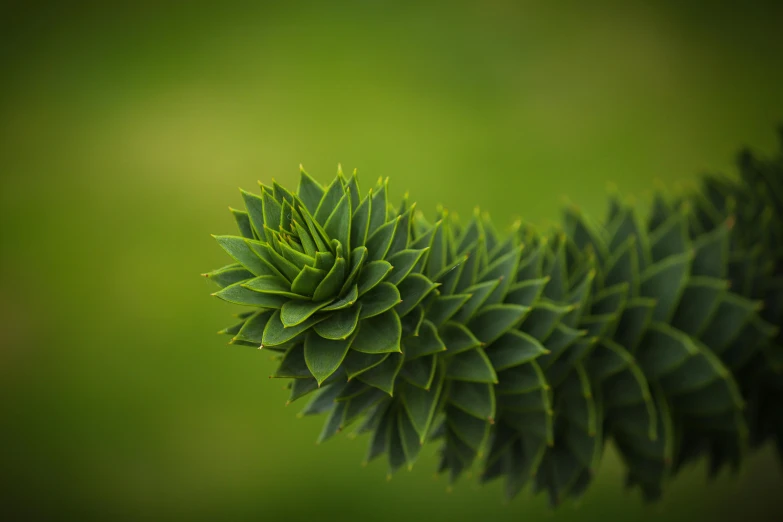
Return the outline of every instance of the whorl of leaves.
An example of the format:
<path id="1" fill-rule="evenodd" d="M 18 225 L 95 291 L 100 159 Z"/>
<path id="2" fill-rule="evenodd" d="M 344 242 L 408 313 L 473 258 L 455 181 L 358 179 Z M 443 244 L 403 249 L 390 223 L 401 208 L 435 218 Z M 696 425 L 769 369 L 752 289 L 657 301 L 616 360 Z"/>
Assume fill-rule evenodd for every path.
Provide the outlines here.
<path id="1" fill-rule="evenodd" d="M 650 218 L 642 222 L 632 206 L 613 197 L 604 224 L 593 223 L 574 208 L 565 209 L 562 228 L 541 233 L 522 223 L 500 235 L 485 215 L 477 213 L 464 224 L 442 209 L 429 221 L 405 199 L 398 207 L 388 202 L 386 181 L 362 195 L 355 171 L 348 179 L 341 173 L 325 188 L 303 171 L 297 193 L 262 185 L 260 196 L 242 191 L 247 211 L 232 210 L 242 235 L 215 237 L 235 262 L 206 275 L 222 288 L 214 296 L 252 309 L 224 331 L 234 343 L 280 352 L 276 377 L 291 379 L 289 402 L 310 396 L 302 415 L 327 414 L 319 442 L 355 424 L 357 433 L 369 433 L 368 461 L 386 455 L 390 473 L 415 462 L 425 441 L 439 441 L 441 470 L 455 480 L 468 469 L 477 468 L 482 482 L 504 477 L 509 498 L 531 483 L 534 492 L 546 492 L 553 504 L 582 495 L 590 483 L 607 443 L 612 440 L 627 468 L 627 485 L 639 488 L 646 499 L 657 500 L 668 477 L 696 459 L 707 458 L 711 475 L 726 467 L 737 469 L 747 448 L 774 441 L 783 454 L 783 341 L 779 326 L 783 317 L 783 155 L 762 162 L 746 151 L 739 156 L 740 177 L 705 176 L 698 190 L 672 198 L 657 193 Z"/>

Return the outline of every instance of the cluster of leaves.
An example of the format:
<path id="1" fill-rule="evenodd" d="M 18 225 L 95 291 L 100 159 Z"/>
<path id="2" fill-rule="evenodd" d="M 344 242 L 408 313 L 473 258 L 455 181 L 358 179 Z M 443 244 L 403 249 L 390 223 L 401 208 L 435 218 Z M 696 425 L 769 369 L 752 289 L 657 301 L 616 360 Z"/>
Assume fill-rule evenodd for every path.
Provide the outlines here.
<path id="1" fill-rule="evenodd" d="M 279 352 L 276 377 L 291 379 L 289 402 L 311 395 L 303 415 L 327 414 L 320 442 L 355 424 L 357 433 L 370 433 L 367 461 L 386 455 L 391 473 L 415 462 L 425 441 L 440 441 L 441 470 L 455 480 L 467 470 L 478 466 L 482 482 L 504 477 L 509 498 L 531 483 L 534 492 L 546 492 L 553 504 L 581 495 L 589 485 L 607 442 L 613 441 L 627 467 L 627 485 L 639 488 L 649 501 L 659 497 L 666 479 L 692 460 L 708 457 L 712 473 L 739 466 L 745 449 L 774 439 L 783 452 L 783 351 L 779 326 L 783 317 L 783 157 L 763 162 L 744 152 L 739 179 L 705 175 L 701 189 L 672 200 L 657 194 L 650 219 L 641 221 L 632 207 L 613 197 L 605 224 L 595 224 L 572 207 L 565 210 L 562 228 L 543 232 L 520 222 L 507 234 L 499 234 L 486 215 L 476 213 L 465 225 L 442 208 L 430 222 L 405 199 L 398 207 L 389 203 L 386 182 L 381 181 L 363 197 L 355 171 L 348 179 L 341 172 L 324 188 L 303 171 L 296 195 L 275 184 L 261 187 L 261 197 L 242 191 L 247 211 L 232 210 L 242 235 L 215 237 L 236 263 L 205 274 L 222 288 L 213 295 L 253 309 L 224 331 L 234 343 Z"/>

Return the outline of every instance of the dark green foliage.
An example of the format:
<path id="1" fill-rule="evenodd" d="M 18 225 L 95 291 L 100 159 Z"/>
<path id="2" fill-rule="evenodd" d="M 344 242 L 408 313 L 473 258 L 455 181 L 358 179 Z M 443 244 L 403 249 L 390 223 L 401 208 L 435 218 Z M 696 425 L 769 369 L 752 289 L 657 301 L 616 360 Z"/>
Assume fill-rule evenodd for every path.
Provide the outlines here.
<path id="1" fill-rule="evenodd" d="M 231 334 L 233 343 L 279 351 L 280 363 L 274 377 L 293 379 L 289 401 L 312 397 L 301 414 L 328 414 L 319 443 L 355 423 L 358 433 L 370 432 L 369 460 L 387 454 L 390 473 L 414 463 L 424 442 L 440 440 L 441 470 L 454 479 L 477 466 L 482 482 L 504 477 L 510 498 L 529 484 L 534 492 L 546 492 L 553 504 L 584 494 L 609 440 L 616 446 L 627 468 L 627 486 L 638 487 L 648 501 L 659 498 L 669 477 L 689 463 L 706 457 L 711 474 L 740 465 L 744 449 L 772 441 L 783 449 L 783 341 L 779 327 L 783 318 L 783 156 L 763 161 L 742 153 L 739 179 L 705 175 L 699 191 L 673 198 L 657 193 L 650 217 L 645 223 L 631 206 L 613 197 L 605 223 L 597 226 L 571 207 L 564 211 L 563 230 L 537 231 L 525 223 L 499 235 L 486 216 L 476 213 L 466 224 L 442 209 L 429 220 L 405 199 L 397 208 L 389 202 L 386 181 L 362 196 L 355 171 L 349 179 L 341 173 L 325 188 L 302 171 L 298 193 L 261 185 L 261 196 L 242 192 L 247 211 L 232 210 L 241 235 L 215 237 L 233 263 L 207 274 L 221 289 L 213 295 L 253 309 L 220 333 Z"/>

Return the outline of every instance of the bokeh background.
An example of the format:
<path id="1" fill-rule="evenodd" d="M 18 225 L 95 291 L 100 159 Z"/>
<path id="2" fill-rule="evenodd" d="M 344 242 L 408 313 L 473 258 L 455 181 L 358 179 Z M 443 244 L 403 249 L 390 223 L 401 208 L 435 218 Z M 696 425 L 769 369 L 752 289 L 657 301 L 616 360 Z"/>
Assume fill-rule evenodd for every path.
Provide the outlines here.
<path id="1" fill-rule="evenodd" d="M 340 161 L 346 169 L 358 168 L 367 189 L 379 176 L 389 177 L 395 200 L 407 190 L 425 211 L 440 203 L 465 216 L 478 204 L 504 226 L 517 216 L 539 224 L 556 219 L 564 195 L 597 217 L 603 214 L 608 182 L 646 206 L 656 178 L 672 188 L 707 171 L 733 172 L 733 158 L 742 145 L 767 155 L 777 148 L 775 127 L 783 121 L 783 9 L 779 2 L 564 2 L 491 0 L 441 3 L 367 0 L 354 2 L 209 3 L 3 1 L 0 14 L 0 518 L 11 520 L 609 520 L 783 520 L 783 474 L 769 447 L 751 456 L 740 475 L 708 482 L 702 465 L 691 468 L 671 482 L 663 502 L 651 507 L 625 490 L 617 455 L 609 448 L 595 483 L 581 503 L 550 511 L 544 498 L 525 494 L 506 504 L 499 484 L 481 487 L 469 478 L 447 494 L 445 478 L 436 479 L 433 447 L 411 472 L 402 471 L 388 483 L 382 461 L 361 468 L 367 441 L 339 438 L 314 446 L 322 419 L 297 419 L 281 381 L 267 379 L 274 366 L 262 351 L 225 345 L 227 338 L 215 335 L 237 310 L 209 296 L 213 285 L 198 275 L 227 262 L 209 234 L 234 231 L 227 205 L 241 206 L 238 188 L 255 189 L 257 180 L 295 187 L 300 162 L 321 182 L 332 178 Z"/>

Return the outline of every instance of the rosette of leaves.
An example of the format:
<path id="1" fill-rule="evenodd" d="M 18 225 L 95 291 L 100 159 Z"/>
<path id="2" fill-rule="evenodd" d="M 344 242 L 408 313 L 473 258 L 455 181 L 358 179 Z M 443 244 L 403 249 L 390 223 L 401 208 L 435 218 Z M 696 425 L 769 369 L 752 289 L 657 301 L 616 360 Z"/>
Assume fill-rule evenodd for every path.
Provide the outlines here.
<path id="1" fill-rule="evenodd" d="M 296 197 L 277 186 L 263 188 L 258 203 L 245 195 L 248 213 L 234 211 L 244 237 L 218 240 L 239 247 L 227 250 L 238 262 L 209 275 L 221 285 L 220 297 L 258 308 L 229 330 L 235 343 L 266 346 L 282 352 L 278 377 L 292 377 L 290 401 L 314 393 L 303 414 L 329 414 L 319 439 L 323 441 L 362 418 L 356 432 L 370 434 L 368 461 L 386 454 L 391 474 L 403 465 L 413 466 L 425 441 L 440 441 L 440 469 L 454 481 L 470 468 L 477 468 L 482 482 L 504 478 L 508 497 L 516 496 L 528 483 L 535 492 L 546 492 L 553 505 L 586 492 L 608 442 L 614 444 L 626 466 L 628 487 L 638 487 L 648 501 L 660 497 L 667 479 L 694 460 L 707 458 L 711 475 L 726 467 L 737 469 L 747 448 L 774 441 L 783 452 L 783 347 L 779 325 L 783 319 L 783 156 L 762 161 L 745 152 L 740 158 L 740 177 L 705 176 L 700 188 L 669 198 L 658 192 L 649 218 L 642 222 L 632 206 L 613 196 L 605 222 L 596 224 L 573 207 L 566 208 L 562 228 L 543 232 L 521 222 L 505 235 L 497 232 L 486 215 L 476 214 L 465 224 L 441 208 L 431 223 L 404 200 L 397 209 L 386 203 L 385 183 L 360 201 L 356 175 L 347 181 L 340 175 L 325 189 L 304 173 Z M 309 292 L 294 292 L 295 281 L 304 270 L 330 272 L 341 258 L 356 268 L 356 298 L 345 283 L 353 271 L 345 268 L 341 287 L 316 300 L 317 286 Z M 327 337 L 318 330 L 339 313 L 356 318 L 340 336 Z M 365 267 L 391 265 L 369 290 L 361 291 Z M 259 292 L 251 281 L 275 275 L 280 291 Z M 282 316 L 286 306 L 305 311 L 303 321 L 288 326 Z M 312 256 L 306 251 L 299 228 L 321 239 Z M 335 211 L 348 207 L 349 232 L 335 225 Z M 367 236 L 353 237 L 363 208 L 368 214 Z M 395 327 L 378 328 L 372 319 L 393 316 Z M 393 228 L 390 240 L 377 240 L 384 227 Z M 257 257 L 271 273 L 252 271 Z M 299 269 L 283 272 L 281 258 Z M 369 301 L 377 315 L 362 312 Z"/>
<path id="2" fill-rule="evenodd" d="M 317 388 L 330 379 L 354 377 L 401 351 L 400 286 L 424 252 L 411 246 L 408 229 L 410 211 L 397 217 L 389 212 L 386 185 L 382 182 L 362 198 L 355 172 L 348 180 L 340 171 L 328 187 L 323 187 L 302 170 L 298 191 L 295 195 L 274 182 L 272 187 L 261 185 L 261 195 L 241 191 L 246 211 L 232 210 L 241 234 L 215 236 L 217 241 L 235 262 L 205 275 L 223 288 L 213 295 L 231 303 L 253 307 L 255 311 L 243 314 L 240 322 L 223 331 L 233 336 L 232 342 L 281 352 L 280 363 L 274 377 L 293 379 L 293 399 Z"/>

